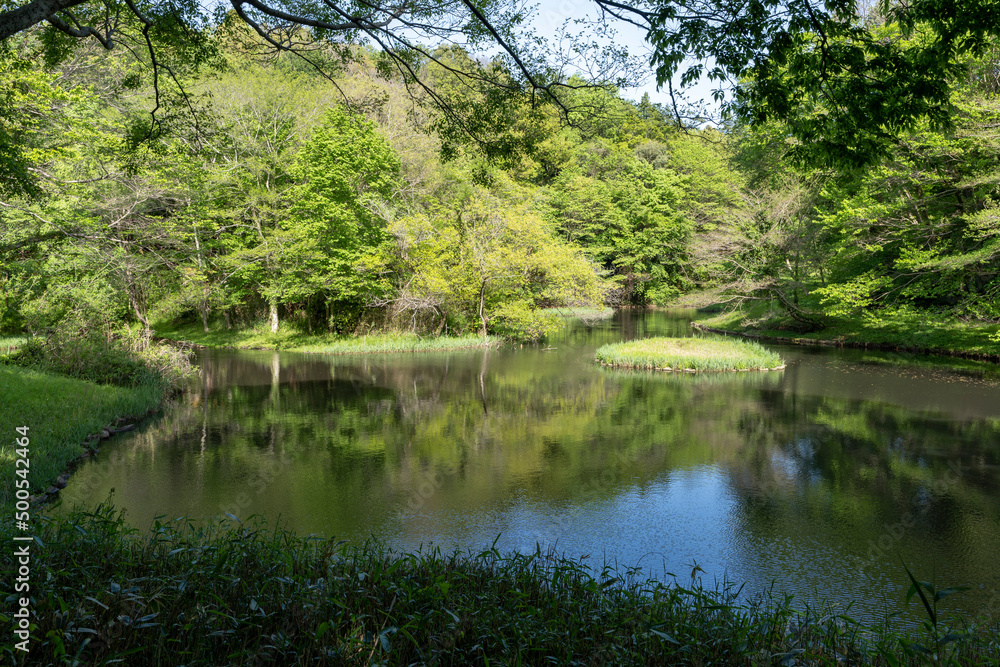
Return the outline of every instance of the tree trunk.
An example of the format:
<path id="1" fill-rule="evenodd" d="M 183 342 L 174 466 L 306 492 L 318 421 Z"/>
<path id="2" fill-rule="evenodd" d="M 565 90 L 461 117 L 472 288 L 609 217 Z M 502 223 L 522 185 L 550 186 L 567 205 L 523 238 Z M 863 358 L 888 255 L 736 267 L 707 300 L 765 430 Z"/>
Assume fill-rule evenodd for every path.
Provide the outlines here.
<path id="1" fill-rule="evenodd" d="M 129 302 L 137 319 L 142 323 L 144 327 L 145 339 L 144 343 L 148 343 L 151 337 L 151 326 L 148 319 L 143 312 L 140 302 L 140 297 L 138 293 L 138 288 L 133 282 L 131 270 L 126 266 L 125 270 L 126 286 Z"/>
<path id="2" fill-rule="evenodd" d="M 272 334 L 276 334 L 279 328 L 278 309 L 278 302 L 272 299 L 269 303 L 269 317 L 270 327 Z"/>
<path id="3" fill-rule="evenodd" d="M 194 238 L 197 255 L 197 259 L 199 271 L 201 278 L 204 282 L 202 285 L 202 300 L 199 309 L 203 325 L 204 333 L 209 333 L 208 318 L 209 303 L 208 305 L 209 289 L 207 278 L 204 274 L 204 268 L 197 226 L 194 227 Z"/>
<path id="4" fill-rule="evenodd" d="M 481 284 L 479 299 L 479 315 L 482 327 L 482 331 L 481 331 L 484 341 L 487 339 L 487 325 L 488 319 L 484 313 L 484 306 L 486 282 L 484 279 Z"/>
<path id="5" fill-rule="evenodd" d="M 787 313 L 796 321 L 808 326 L 812 330 L 817 330 L 823 328 L 824 324 L 820 317 L 811 315 L 800 309 L 797 305 L 790 302 L 785 294 L 779 289 L 774 289 L 772 294 L 778 301 Z"/>

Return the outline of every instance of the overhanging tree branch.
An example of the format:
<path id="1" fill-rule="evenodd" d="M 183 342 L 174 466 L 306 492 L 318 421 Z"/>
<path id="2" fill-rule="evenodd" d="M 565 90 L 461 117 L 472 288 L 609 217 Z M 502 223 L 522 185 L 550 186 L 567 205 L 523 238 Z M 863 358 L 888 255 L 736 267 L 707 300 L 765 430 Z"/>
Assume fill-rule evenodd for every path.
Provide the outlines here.
<path id="1" fill-rule="evenodd" d="M 0 13 L 0 40 L 6 39 L 28 29 L 49 19 L 59 12 L 63 10 L 83 4 L 89 0 L 32 0 L 31 2 L 6 12 Z"/>

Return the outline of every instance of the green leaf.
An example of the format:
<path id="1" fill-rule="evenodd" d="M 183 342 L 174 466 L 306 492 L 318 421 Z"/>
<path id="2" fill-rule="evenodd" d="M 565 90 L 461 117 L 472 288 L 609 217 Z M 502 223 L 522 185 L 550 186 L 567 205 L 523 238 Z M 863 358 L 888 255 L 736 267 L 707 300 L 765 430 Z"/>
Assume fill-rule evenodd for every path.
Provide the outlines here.
<path id="1" fill-rule="evenodd" d="M 900 559 L 907 574 L 912 583 L 906 599 L 908 605 L 914 594 L 919 595 L 929 618 L 935 628 L 937 624 L 937 617 L 935 609 L 931 605 L 921 588 L 922 585 L 930 585 L 923 582 L 918 582 L 909 569 Z"/>
<path id="2" fill-rule="evenodd" d="M 674 644 L 680 645 L 679 641 L 670 635 L 655 629 L 650 628 L 650 633 L 663 639 Z"/>

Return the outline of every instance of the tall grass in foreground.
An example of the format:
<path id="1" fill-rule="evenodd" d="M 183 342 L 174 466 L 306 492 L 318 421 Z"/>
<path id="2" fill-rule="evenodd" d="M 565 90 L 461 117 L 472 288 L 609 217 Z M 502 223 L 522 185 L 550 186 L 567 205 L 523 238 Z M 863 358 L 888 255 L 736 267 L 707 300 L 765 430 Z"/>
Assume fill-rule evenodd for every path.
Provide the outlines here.
<path id="1" fill-rule="evenodd" d="M 619 574 L 607 568 L 596 574 L 577 561 L 544 554 L 503 554 L 492 548 L 479 553 L 393 553 L 374 544 L 351 546 L 326 539 L 304 538 L 253 521 L 193 527 L 179 521 L 155 524 L 147 534 L 129 530 L 116 510 L 100 505 L 96 510 L 43 519 L 37 534 L 45 546 L 32 549 L 32 580 L 45 583 L 33 589 L 34 622 L 30 655 L 13 653 L 11 633 L 5 633 L 0 650 L 12 664 L 279 665 L 470 665 L 608 664 L 613 665 L 913 665 L 925 663 L 961 665 L 996 664 L 1000 651 L 996 625 L 963 626 L 966 635 L 926 657 L 911 637 L 861 625 L 846 616 L 818 610 L 794 611 L 789 597 L 741 602 L 736 588 L 667 585 L 641 578 L 637 569 Z M 10 594 L 11 580 L 1 583 Z M 10 561 L 9 549 L 0 558 Z"/>
<path id="2" fill-rule="evenodd" d="M 0 510 L 12 517 L 14 486 L 14 448 L 10 446 L 18 435 L 13 429 L 22 426 L 28 426 L 30 465 L 29 477 L 33 495 L 42 492 L 66 468 L 67 464 L 83 452 L 82 445 L 86 436 L 96 432 L 118 417 L 144 415 L 161 404 L 164 388 L 158 383 L 127 388 L 108 386 L 29 369 L 0 365 L 0 395 L 2 402 L 0 413 L 0 480 Z"/>
<path id="3" fill-rule="evenodd" d="M 777 369 L 784 363 L 779 355 L 754 342 L 719 338 L 681 338 L 655 337 L 601 346 L 596 352 L 596 359 L 604 365 L 649 370 L 678 371 L 723 371 Z"/>

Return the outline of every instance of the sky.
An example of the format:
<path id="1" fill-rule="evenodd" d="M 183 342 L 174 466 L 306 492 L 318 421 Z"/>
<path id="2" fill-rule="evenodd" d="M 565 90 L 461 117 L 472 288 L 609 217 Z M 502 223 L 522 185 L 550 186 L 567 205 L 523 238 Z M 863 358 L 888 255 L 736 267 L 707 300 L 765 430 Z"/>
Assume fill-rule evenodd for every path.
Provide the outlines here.
<path id="1" fill-rule="evenodd" d="M 644 93 L 648 93 L 652 102 L 670 106 L 670 97 L 665 85 L 662 91 L 658 90 L 652 68 L 648 64 L 649 45 L 645 41 L 645 33 L 637 27 L 618 20 L 615 27 L 617 33 L 616 44 L 626 47 L 630 54 L 644 54 L 643 60 L 646 64 L 642 73 L 646 75 L 646 83 L 642 86 L 622 90 L 622 96 L 637 101 L 641 99 Z M 539 3 L 532 25 L 540 36 L 551 38 L 557 34 L 567 20 L 584 18 L 595 19 L 599 14 L 599 10 L 593 3 L 567 0 L 547 0 Z M 705 100 L 713 111 L 719 107 L 712 99 L 712 91 L 718 84 L 703 80 L 686 92 L 689 101 Z M 678 75 L 674 80 L 674 91 L 680 90 Z"/>

